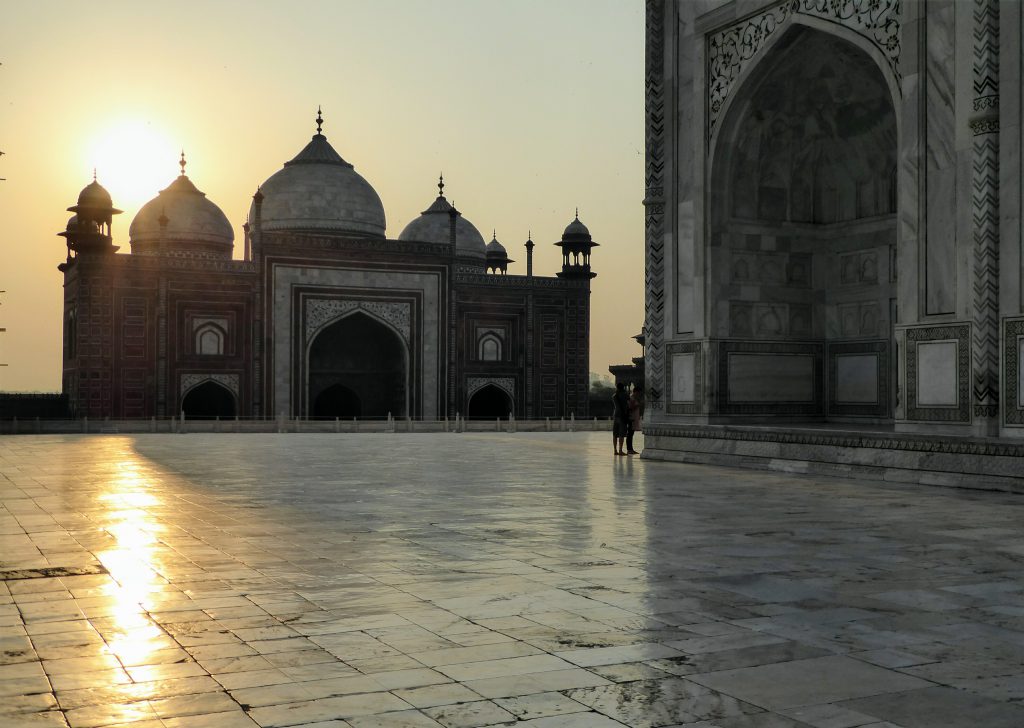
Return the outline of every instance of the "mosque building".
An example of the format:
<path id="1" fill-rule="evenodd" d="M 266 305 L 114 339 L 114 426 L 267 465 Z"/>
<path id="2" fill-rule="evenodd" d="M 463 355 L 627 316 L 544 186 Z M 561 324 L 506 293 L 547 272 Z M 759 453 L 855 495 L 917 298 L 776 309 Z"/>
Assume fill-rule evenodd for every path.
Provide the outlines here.
<path id="1" fill-rule="evenodd" d="M 597 244 L 577 215 L 556 244 L 562 249 L 563 266 L 555 278 L 533 274 L 533 240 L 526 240 L 526 275 L 508 275 L 509 254 L 493 234 L 490 243 L 445 197 L 442 177 L 437 198 L 395 238 L 387 238 L 384 206 L 375 190 L 327 141 L 318 112 L 316 133 L 305 147 L 256 190 L 245 226 L 244 257 L 233 260 L 234 234 L 225 214 L 186 176 L 184 153 L 179 177 L 139 210 L 129 228 L 130 253 L 118 253 L 110 229 L 115 210 L 110 194 L 95 180 L 83 189 L 66 228 L 67 261 L 59 266 L 64 275 L 63 389 L 73 416 L 124 418 L 177 416 L 210 417 L 405 417 L 430 420 L 457 416 L 534 418 L 588 416 L 590 253 Z"/>

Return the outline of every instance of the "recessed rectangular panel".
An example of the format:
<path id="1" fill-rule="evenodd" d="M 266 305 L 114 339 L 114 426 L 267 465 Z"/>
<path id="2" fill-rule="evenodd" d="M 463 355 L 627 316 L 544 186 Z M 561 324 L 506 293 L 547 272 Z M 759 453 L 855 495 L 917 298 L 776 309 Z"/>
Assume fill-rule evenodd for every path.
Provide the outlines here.
<path id="1" fill-rule="evenodd" d="M 917 344 L 918 373 L 917 382 L 917 405 L 921 407 L 933 406 L 954 407 L 958 405 L 957 380 L 957 364 L 958 344 L 955 339 L 945 341 L 921 342 Z"/>
<path id="2" fill-rule="evenodd" d="M 815 401 L 814 356 L 799 354 L 774 354 L 734 353 L 728 354 L 728 402 L 733 403 L 755 403 L 788 402 L 810 403 Z"/>
<path id="3" fill-rule="evenodd" d="M 1024 409 L 1024 337 L 1017 338 L 1018 354 L 1018 373 L 1017 371 L 1018 385 L 1017 389 L 1018 395 L 1018 401 L 1017 405 L 1019 409 Z"/>
<path id="4" fill-rule="evenodd" d="M 673 402 L 694 402 L 696 398 L 695 376 L 696 356 L 692 351 L 684 353 L 673 353 L 671 367 L 672 375 L 672 383 L 671 398 Z"/>
<path id="5" fill-rule="evenodd" d="M 836 402 L 842 404 L 873 404 L 878 402 L 879 364 L 879 358 L 877 353 L 855 354 L 837 355 L 836 360 Z"/>

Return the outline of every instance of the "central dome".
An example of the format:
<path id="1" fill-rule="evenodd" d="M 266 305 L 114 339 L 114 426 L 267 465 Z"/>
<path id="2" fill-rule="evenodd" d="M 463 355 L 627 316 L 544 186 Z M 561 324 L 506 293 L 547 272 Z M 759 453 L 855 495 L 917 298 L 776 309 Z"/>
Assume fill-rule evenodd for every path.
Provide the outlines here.
<path id="1" fill-rule="evenodd" d="M 372 186 L 334 150 L 318 127 L 318 132 L 300 153 L 259 187 L 263 197 L 261 212 L 261 227 L 267 231 L 320 231 L 359 237 L 385 237 L 386 218 L 382 202 Z M 249 213 L 250 224 L 255 218 L 255 202 Z"/>

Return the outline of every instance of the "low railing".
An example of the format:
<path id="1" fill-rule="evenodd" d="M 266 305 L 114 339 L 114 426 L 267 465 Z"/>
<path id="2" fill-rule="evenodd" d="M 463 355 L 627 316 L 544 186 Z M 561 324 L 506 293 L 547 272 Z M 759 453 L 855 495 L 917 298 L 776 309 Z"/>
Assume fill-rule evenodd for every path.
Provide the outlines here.
<path id="1" fill-rule="evenodd" d="M 380 418 L 290 418 L 282 416 L 274 418 L 227 418 L 201 419 L 182 416 L 123 419 L 50 419 L 44 418 L 22 419 L 14 418 L 0 420 L 0 434 L 128 434 L 161 433 L 384 433 L 423 432 L 558 432 L 611 431 L 613 421 L 602 418 L 578 419 L 571 415 L 567 418 L 521 419 L 514 418 L 468 419 L 458 416 L 454 419 Z"/>

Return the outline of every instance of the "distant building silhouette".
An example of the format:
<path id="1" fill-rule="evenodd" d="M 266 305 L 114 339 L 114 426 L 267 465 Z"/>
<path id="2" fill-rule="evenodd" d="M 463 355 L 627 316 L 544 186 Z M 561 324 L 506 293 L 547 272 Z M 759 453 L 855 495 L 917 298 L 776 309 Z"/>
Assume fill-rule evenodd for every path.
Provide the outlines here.
<path id="1" fill-rule="evenodd" d="M 112 238 L 113 200 L 95 179 L 82 192 L 65 231 L 68 259 L 59 267 L 64 274 L 64 389 L 72 415 L 82 417 L 216 416 L 383 417 L 441 418 L 446 416 L 519 417 L 587 416 L 591 249 L 596 245 L 577 215 L 557 245 L 563 249 L 563 266 L 557 277 L 533 276 L 531 240 L 527 241 L 527 276 L 508 275 L 509 255 L 494 235 L 488 245 L 478 231 L 445 197 L 443 177 L 435 200 L 394 239 L 386 238 L 384 205 L 370 184 L 327 142 L 319 115 L 313 140 L 256 190 L 245 227 L 244 260 L 231 260 L 234 234 L 226 216 L 186 175 L 183 153 L 180 176 L 139 211 L 129 228 L 130 254 L 118 254 Z"/>

